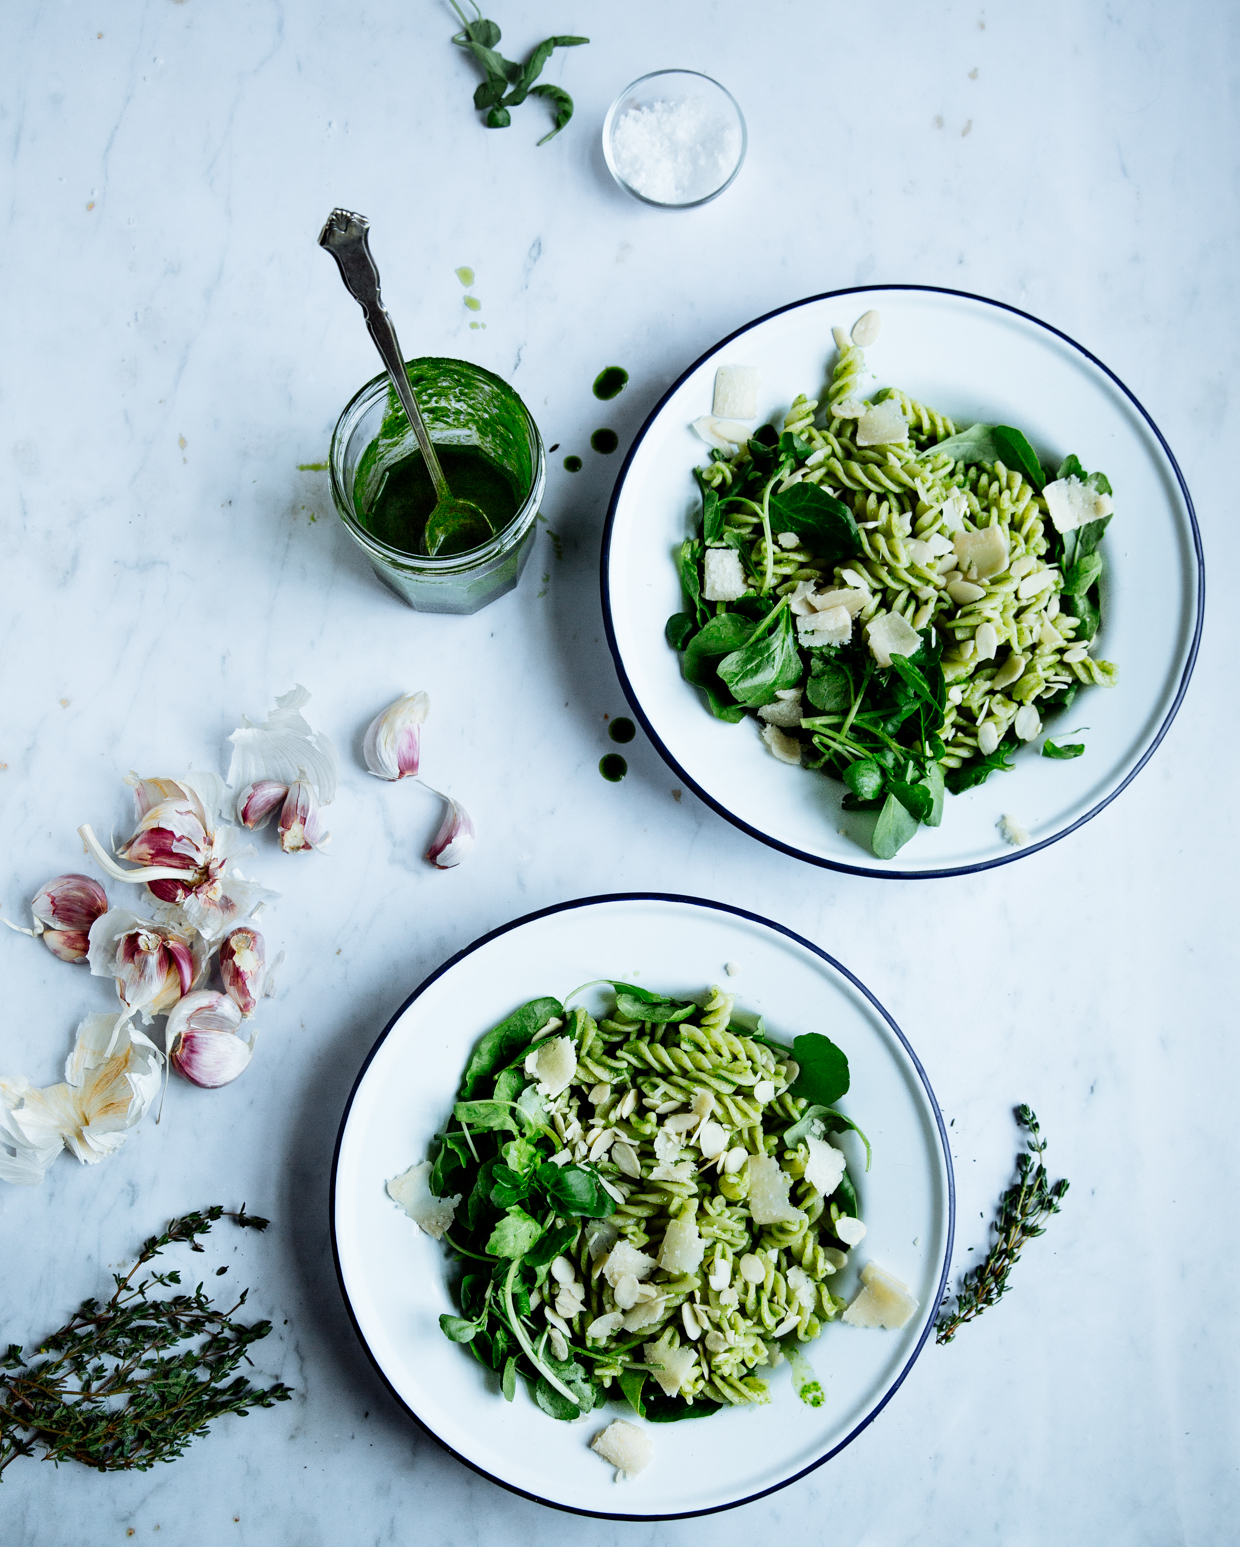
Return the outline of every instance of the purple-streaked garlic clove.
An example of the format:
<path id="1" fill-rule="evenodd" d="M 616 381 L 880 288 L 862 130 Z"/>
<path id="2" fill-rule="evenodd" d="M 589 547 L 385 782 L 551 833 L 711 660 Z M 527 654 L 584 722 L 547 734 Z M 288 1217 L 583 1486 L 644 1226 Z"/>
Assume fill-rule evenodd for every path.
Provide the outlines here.
<path id="1" fill-rule="evenodd" d="M 400 698 L 375 717 L 364 736 L 363 753 L 368 770 L 377 777 L 393 781 L 417 775 L 420 761 L 420 729 L 429 712 L 429 701 L 427 693 L 419 691 Z"/>
<path id="2" fill-rule="evenodd" d="M 231 931 L 225 938 L 220 948 L 219 961 L 221 976 L 225 991 L 245 1018 L 253 1014 L 259 998 L 264 995 L 266 988 L 265 946 L 263 936 L 251 926 L 241 926 Z"/>
<path id="3" fill-rule="evenodd" d="M 289 853 L 305 851 L 325 846 L 331 834 L 325 830 L 320 804 L 313 786 L 307 780 L 299 779 L 290 786 L 281 811 L 279 823 L 281 849 Z"/>
<path id="4" fill-rule="evenodd" d="M 289 786 L 279 781 L 271 779 L 259 779 L 244 788 L 239 794 L 236 801 L 236 812 L 239 822 L 248 829 L 255 830 L 263 827 L 284 803 L 289 791 Z"/>
<path id="5" fill-rule="evenodd" d="M 145 1019 L 168 1012 L 202 978 L 206 964 L 206 945 L 195 935 L 185 936 L 165 925 L 141 919 L 126 909 L 114 908 L 96 920 L 90 931 L 88 957 L 93 975 L 115 978 L 120 999 L 130 1010 L 141 1012 Z"/>
<path id="6" fill-rule="evenodd" d="M 83 963 L 87 961 L 89 946 L 89 931 L 45 929 L 41 937 L 44 943 L 54 956 L 63 961 L 70 963 Z"/>
<path id="7" fill-rule="evenodd" d="M 253 1050 L 253 1037 L 248 1043 L 235 1034 L 242 1021 L 242 1011 L 228 994 L 201 990 L 183 998 L 169 1015 L 165 1035 L 165 1045 L 169 1062 L 183 1077 L 204 1088 L 218 1088 L 237 1078 L 249 1064 Z"/>
<path id="8" fill-rule="evenodd" d="M 90 928 L 108 909 L 106 894 L 101 886 L 91 878 L 77 873 L 71 873 L 54 878 L 41 888 L 30 905 L 36 927 L 25 932 L 41 936 L 48 948 L 58 959 L 72 963 L 85 961 L 88 953 Z"/>
<path id="9" fill-rule="evenodd" d="M 442 823 L 425 857 L 439 868 L 453 868 L 472 850 L 476 835 L 471 819 L 463 807 L 450 797 L 446 797 L 447 807 Z"/>

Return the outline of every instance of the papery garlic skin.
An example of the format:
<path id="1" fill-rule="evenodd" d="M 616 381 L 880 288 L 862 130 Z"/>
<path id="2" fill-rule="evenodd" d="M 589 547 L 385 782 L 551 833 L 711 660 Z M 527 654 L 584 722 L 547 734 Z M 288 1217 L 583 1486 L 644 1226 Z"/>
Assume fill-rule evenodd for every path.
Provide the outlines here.
<path id="1" fill-rule="evenodd" d="M 166 1013 L 206 974 L 207 950 L 203 939 L 195 933 L 185 934 L 153 921 L 141 919 L 128 910 L 115 907 L 98 919 L 90 930 L 88 958 L 92 975 L 115 978 L 119 997 L 128 1010 L 140 1013 L 148 1024 L 154 1015 Z"/>
<path id="2" fill-rule="evenodd" d="M 311 695 L 300 684 L 279 698 L 263 725 L 257 726 L 244 716 L 240 727 L 228 738 L 233 746 L 227 780 L 230 787 L 243 793 L 259 781 L 270 780 L 289 786 L 299 778 L 307 779 L 314 787 L 321 805 L 330 804 L 335 798 L 338 779 L 338 760 L 333 744 L 325 734 L 313 731 L 299 711 Z"/>
<path id="3" fill-rule="evenodd" d="M 96 919 L 106 913 L 108 906 L 105 890 L 90 877 L 75 872 L 57 877 L 43 886 L 32 901 L 31 910 L 36 922 L 35 934 L 40 934 L 45 944 L 59 959 L 73 963 L 86 961 L 89 931 Z"/>
<path id="4" fill-rule="evenodd" d="M 305 779 L 298 779 L 290 785 L 281 812 L 279 826 L 281 848 L 288 853 L 292 853 L 324 848 L 330 839 L 330 833 L 326 831 L 318 797 L 312 784 Z"/>
<path id="5" fill-rule="evenodd" d="M 183 998 L 169 1016 L 165 1031 L 165 1045 L 169 1062 L 183 1077 L 204 1088 L 219 1088 L 237 1078 L 249 1064 L 253 1052 L 254 1036 L 247 1043 L 235 1034 L 242 1021 L 242 1011 L 228 994 L 200 990 Z"/>
<path id="6" fill-rule="evenodd" d="M 476 835 L 471 819 L 465 809 L 450 797 L 444 797 L 447 802 L 447 809 L 440 827 L 425 857 L 439 868 L 452 868 L 459 864 L 472 850 Z"/>
<path id="7" fill-rule="evenodd" d="M 236 797 L 236 813 L 238 821 L 247 829 L 254 830 L 261 829 L 282 806 L 289 792 L 289 785 L 274 779 L 259 779 L 244 787 Z"/>
<path id="8" fill-rule="evenodd" d="M 425 692 L 419 691 L 400 698 L 375 717 L 364 736 L 363 753 L 368 770 L 377 777 L 393 781 L 417 775 L 420 761 L 420 728 L 429 713 L 429 698 Z"/>
<path id="9" fill-rule="evenodd" d="M 268 977 L 265 964 L 265 943 L 262 935 L 253 927 L 243 926 L 234 929 L 226 936 L 220 947 L 219 964 L 224 990 L 238 1007 L 243 1017 L 252 1016 L 259 1000 L 268 992 Z"/>
<path id="10" fill-rule="evenodd" d="M 90 1015 L 79 1025 L 76 1042 L 65 1064 L 65 1083 L 38 1090 L 21 1076 L 0 1078 L 0 1179 L 29 1186 L 41 1182 L 48 1168 L 66 1146 L 82 1163 L 96 1163 L 121 1146 L 128 1130 L 144 1117 L 159 1087 L 162 1055 L 150 1040 L 130 1025 L 127 1015 Z"/>
<path id="11" fill-rule="evenodd" d="M 164 879 L 148 883 L 156 896 L 174 903 L 203 879 L 214 852 L 215 807 L 190 782 L 166 779 L 140 779 L 131 773 L 129 780 L 135 787 L 138 826 L 129 841 L 117 849 L 118 856 L 140 866 L 169 867 L 187 872 L 187 881 Z"/>

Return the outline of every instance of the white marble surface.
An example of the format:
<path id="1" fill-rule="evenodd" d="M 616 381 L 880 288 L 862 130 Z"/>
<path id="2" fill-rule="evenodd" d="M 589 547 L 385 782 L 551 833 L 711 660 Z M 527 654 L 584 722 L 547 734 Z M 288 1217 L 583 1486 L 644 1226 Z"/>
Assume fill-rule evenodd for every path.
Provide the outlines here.
<path id="1" fill-rule="evenodd" d="M 216 1094 L 174 1085 L 165 1116 L 98 1169 L 61 1158 L 40 1190 L 0 1190 L 0 1304 L 4 1342 L 46 1333 L 167 1215 L 219 1199 L 273 1215 L 269 1236 L 212 1243 L 277 1327 L 257 1361 L 298 1388 L 293 1404 L 222 1425 L 173 1467 L 127 1477 L 14 1463 L 0 1493 L 4 1541 L 348 1542 L 738 1543 L 776 1531 L 845 1543 L 1215 1543 L 1228 1535 L 1238 1498 L 1236 1252 L 1225 1222 L 1234 1190 L 1234 667 L 1219 621 L 1233 604 L 1218 579 L 1235 565 L 1235 18 L 1223 3 L 845 8 L 495 3 L 513 52 L 558 29 L 594 37 L 549 68 L 578 101 L 569 131 L 540 150 L 541 104 L 488 134 L 471 111 L 472 69 L 450 46 L 451 13 L 433 0 L 377 0 L 362 7 L 154 1 L 121 9 L 71 1 L 5 10 L 2 410 L 0 894 L 9 913 L 53 873 L 84 865 L 76 824 L 125 826 L 124 773 L 216 767 L 224 734 L 298 680 L 345 757 L 331 857 L 286 858 L 263 847 L 262 872 L 284 895 L 270 927 L 291 959 L 253 1070 Z M 929 1348 L 887 1412 L 838 1459 L 790 1490 L 716 1520 L 646 1527 L 572 1520 L 511 1496 L 449 1459 L 395 1408 L 352 1337 L 331 1267 L 326 1208 L 331 1145 L 355 1070 L 396 1005 L 445 956 L 512 916 L 579 894 L 637 888 L 684 890 L 753 907 L 819 940 L 872 986 L 913 1039 L 954 1127 L 961 1266 L 978 1247 L 1015 1150 L 1010 1105 L 1030 1100 L 1050 1133 L 1052 1173 L 1073 1179 L 1066 1211 L 1018 1268 L 1012 1296 L 947 1349 Z M 618 464 L 587 449 L 597 424 L 630 436 L 669 381 L 708 344 L 755 314 L 820 289 L 883 280 L 952 284 L 1025 307 L 1084 342 L 1130 385 L 1164 430 L 1196 498 L 1217 600 L 1194 683 L 1169 739 L 1131 789 L 1072 839 L 1015 866 L 962 881 L 884 884 L 817 871 L 756 845 L 692 799 L 639 737 L 618 787 L 594 771 L 622 700 L 601 631 L 596 562 L 605 502 Z M 315 233 L 336 201 L 369 213 L 388 300 L 409 350 L 466 354 L 510 377 L 560 450 L 544 506 L 549 528 L 518 592 L 469 620 L 417 616 L 379 587 L 333 517 L 321 462 L 335 414 L 376 361 Z M 678 63 L 718 75 L 749 116 L 749 164 L 723 200 L 687 216 L 639 208 L 608 183 L 596 137 L 608 101 L 633 76 Z M 358 737 L 377 706 L 412 686 L 432 693 L 425 772 L 460 793 L 480 825 L 477 858 L 446 875 L 419 859 L 436 814 L 416 789 L 384 787 L 360 771 Z M 0 1068 L 53 1081 L 80 1016 L 108 1006 L 107 986 L 6 935 Z M 633 377 L 613 406 L 594 403 L 589 382 L 613 361 Z M 474 267 L 486 330 L 471 331 L 454 267 Z M 557 467 L 568 450 L 587 459 L 576 478 Z"/>

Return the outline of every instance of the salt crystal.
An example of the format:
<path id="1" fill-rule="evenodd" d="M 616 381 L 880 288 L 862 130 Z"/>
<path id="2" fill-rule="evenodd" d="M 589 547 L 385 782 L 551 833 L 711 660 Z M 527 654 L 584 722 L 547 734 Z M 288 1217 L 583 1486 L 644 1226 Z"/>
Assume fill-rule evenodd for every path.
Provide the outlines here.
<path id="1" fill-rule="evenodd" d="M 621 178 L 642 197 L 663 204 L 686 204 L 707 198 L 728 180 L 741 154 L 741 131 L 733 116 L 709 103 L 690 99 L 676 103 L 660 100 L 647 105 L 630 107 L 615 120 L 610 143 L 615 167 Z"/>

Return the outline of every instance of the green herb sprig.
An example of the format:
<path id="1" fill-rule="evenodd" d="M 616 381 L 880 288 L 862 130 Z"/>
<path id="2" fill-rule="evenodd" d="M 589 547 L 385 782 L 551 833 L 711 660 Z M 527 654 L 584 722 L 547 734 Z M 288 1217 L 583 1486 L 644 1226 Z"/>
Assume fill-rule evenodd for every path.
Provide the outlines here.
<path id="1" fill-rule="evenodd" d="M 156 1272 L 133 1282 L 138 1271 L 171 1244 L 188 1244 L 193 1252 L 204 1251 L 198 1240 L 225 1214 L 241 1227 L 265 1231 L 269 1220 L 218 1205 L 171 1220 L 163 1233 L 145 1240 L 137 1261 L 126 1275 L 114 1274 L 115 1292 L 106 1304 L 87 1298 L 67 1324 L 39 1344 L 34 1360 L 25 1363 L 21 1344 L 10 1344 L 0 1362 L 0 1473 L 19 1456 L 34 1456 L 40 1446 L 43 1460 L 75 1460 L 100 1471 L 149 1470 L 155 1463 L 173 1461 L 218 1417 L 291 1399 L 291 1390 L 280 1382 L 263 1390 L 236 1373 L 250 1346 L 269 1335 L 269 1320 L 246 1325 L 232 1319 L 249 1294 L 244 1289 L 229 1310 L 217 1309 L 199 1284 L 193 1292 L 152 1298 L 149 1289 L 181 1284 L 178 1271 Z"/>
<path id="2" fill-rule="evenodd" d="M 495 51 L 502 35 L 497 24 L 483 17 L 474 3 L 475 19 L 470 21 L 455 0 L 449 0 L 462 23 L 462 31 L 454 35 L 452 41 L 469 52 L 485 73 L 486 79 L 475 89 L 474 106 L 486 114 L 485 123 L 488 128 L 510 127 L 510 109 L 523 103 L 530 94 L 549 100 L 554 110 L 554 128 L 537 143 L 542 145 L 559 133 L 571 119 L 575 107 L 571 97 L 563 88 L 547 84 L 534 84 L 555 49 L 587 44 L 590 40 L 582 36 L 556 35 L 541 42 L 523 65 L 507 60 Z"/>
<path id="3" fill-rule="evenodd" d="M 1018 1181 L 1003 1195 L 996 1220 L 992 1224 L 997 1238 L 985 1260 L 968 1271 L 960 1283 L 954 1311 L 942 1313 L 936 1325 L 936 1340 L 940 1345 L 951 1342 L 961 1327 L 995 1304 L 1008 1290 L 1010 1273 L 1028 1241 L 1044 1233 L 1045 1221 L 1059 1210 L 1070 1183 L 1065 1178 L 1051 1185 L 1041 1158 L 1048 1144 L 1041 1136 L 1036 1116 L 1027 1104 L 1015 1109 L 1016 1121 L 1031 1134 L 1026 1148 L 1017 1158 Z"/>

